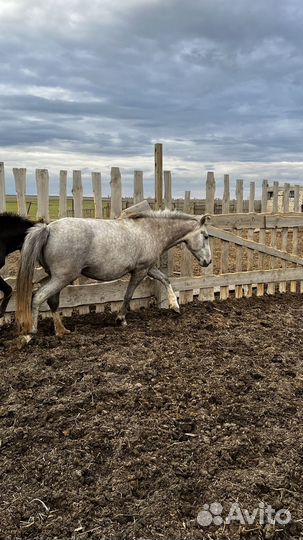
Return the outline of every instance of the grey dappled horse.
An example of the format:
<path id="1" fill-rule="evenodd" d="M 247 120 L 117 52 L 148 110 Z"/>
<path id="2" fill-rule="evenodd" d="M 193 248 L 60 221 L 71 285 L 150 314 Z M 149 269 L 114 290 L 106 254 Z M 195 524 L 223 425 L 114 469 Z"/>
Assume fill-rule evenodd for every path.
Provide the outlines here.
<path id="1" fill-rule="evenodd" d="M 206 225 L 207 216 L 196 216 L 165 210 L 134 213 L 116 220 L 100 220 L 76 218 L 63 218 L 48 224 L 38 224 L 29 230 L 22 249 L 21 260 L 17 281 L 17 302 L 16 319 L 25 344 L 31 339 L 31 335 L 37 332 L 39 306 L 47 300 L 53 314 L 56 334 L 62 336 L 68 332 L 63 325 L 58 312 L 60 291 L 74 280 L 81 275 L 102 281 L 112 281 L 130 273 L 130 279 L 121 309 L 116 319 L 122 324 L 126 324 L 125 318 L 133 293 L 140 282 L 147 276 L 160 281 L 166 287 L 169 307 L 179 311 L 178 302 L 169 280 L 157 267 L 160 256 L 168 249 L 183 242 L 199 262 L 201 266 L 208 266 L 211 262 L 211 253 Z M 41 287 L 34 295 L 32 301 L 32 283 L 34 268 L 37 259 L 48 274 Z"/>

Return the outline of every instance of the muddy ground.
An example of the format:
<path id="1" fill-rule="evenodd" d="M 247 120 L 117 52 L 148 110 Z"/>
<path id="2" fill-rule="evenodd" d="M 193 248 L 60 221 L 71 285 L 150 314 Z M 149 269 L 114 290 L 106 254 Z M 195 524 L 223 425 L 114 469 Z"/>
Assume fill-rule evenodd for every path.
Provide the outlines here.
<path id="1" fill-rule="evenodd" d="M 193 304 L 182 307 L 182 316 L 153 308 L 130 314 L 128 328 L 115 328 L 113 314 L 93 314 L 66 320 L 66 325 L 74 332 L 62 341 L 54 336 L 51 321 L 41 321 L 38 335 L 25 350 L 19 351 L 10 341 L 16 332 L 12 325 L 1 328 L 0 343 L 0 446 L 1 466 L 0 489 L 0 540 L 45 539 L 152 539 L 255 538 L 302 539 L 303 500 L 302 496 L 303 450 L 302 406 L 303 402 L 303 297 L 299 295 L 280 296 Z M 216 502 L 223 506 L 222 516 L 226 517 L 232 503 L 237 502 L 251 513 L 261 503 L 269 504 L 276 509 L 289 508 L 292 518 L 288 526 L 272 528 L 258 525 L 204 526 L 198 524 L 197 516 L 204 506 Z"/>

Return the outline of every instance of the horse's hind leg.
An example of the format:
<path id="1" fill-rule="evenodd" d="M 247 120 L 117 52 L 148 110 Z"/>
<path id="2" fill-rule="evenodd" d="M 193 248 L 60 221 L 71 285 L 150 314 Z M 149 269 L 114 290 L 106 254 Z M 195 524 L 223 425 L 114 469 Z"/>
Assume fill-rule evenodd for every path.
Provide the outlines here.
<path id="1" fill-rule="evenodd" d="M 127 325 L 125 317 L 127 312 L 130 307 L 130 301 L 136 288 L 142 280 L 146 277 L 147 273 L 147 268 L 142 270 L 136 270 L 132 272 L 131 276 L 124 298 L 121 308 L 118 313 L 116 320 L 117 323 L 123 326 Z"/>
<path id="2" fill-rule="evenodd" d="M 60 292 L 59 290 L 59 292 L 53 295 L 48 298 L 47 302 L 52 312 L 53 319 L 54 323 L 55 333 L 58 337 L 63 337 L 63 336 L 71 333 L 64 325 L 61 319 L 60 313 L 57 311 L 59 306 Z"/>
<path id="3" fill-rule="evenodd" d="M 168 304 L 169 308 L 177 312 L 178 313 L 180 313 L 180 310 L 176 295 L 175 294 L 173 290 L 172 286 L 167 276 L 160 271 L 157 267 L 152 267 L 148 272 L 148 276 L 149 276 L 159 281 L 163 284 L 166 289 L 167 293 Z"/>
<path id="4" fill-rule="evenodd" d="M 70 283 L 70 279 L 67 279 L 63 277 L 51 277 L 47 283 L 41 286 L 41 287 L 35 294 L 32 301 L 32 317 L 33 321 L 32 330 L 32 334 L 37 333 L 37 328 L 39 308 L 42 303 L 59 293 L 64 287 Z"/>

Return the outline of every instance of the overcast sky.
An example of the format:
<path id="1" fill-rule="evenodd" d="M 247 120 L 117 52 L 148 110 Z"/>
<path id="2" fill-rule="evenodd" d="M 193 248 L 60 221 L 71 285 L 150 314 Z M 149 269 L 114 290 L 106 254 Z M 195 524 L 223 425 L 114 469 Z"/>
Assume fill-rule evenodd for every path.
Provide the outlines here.
<path id="1" fill-rule="evenodd" d="M 299 0 L 90 0 L 86 3 L 81 0 L 0 0 L 0 40 L 1 56 L 0 98 L 1 106 L 0 141 L 1 149 L 0 160 L 5 162 L 8 191 L 14 192 L 10 169 L 14 166 L 28 167 L 28 191 L 33 192 L 35 184 L 33 174 L 34 168 L 48 168 L 51 174 L 51 192 L 57 193 L 57 176 L 60 169 L 83 169 L 86 194 L 91 193 L 89 175 L 92 170 L 101 170 L 104 181 L 104 192 L 108 193 L 110 166 L 120 166 L 124 181 L 124 194 L 131 194 L 133 169 L 144 170 L 146 195 L 153 193 L 153 146 L 156 141 L 164 144 L 164 167 L 172 171 L 174 195 L 181 196 L 185 189 L 191 189 L 193 196 L 202 196 L 206 170 L 214 170 L 220 187 L 224 173 L 249 180 L 275 179 L 303 184 L 302 176 L 300 130 L 302 136 L 302 98 L 299 94 L 299 69 L 303 66 Z"/>

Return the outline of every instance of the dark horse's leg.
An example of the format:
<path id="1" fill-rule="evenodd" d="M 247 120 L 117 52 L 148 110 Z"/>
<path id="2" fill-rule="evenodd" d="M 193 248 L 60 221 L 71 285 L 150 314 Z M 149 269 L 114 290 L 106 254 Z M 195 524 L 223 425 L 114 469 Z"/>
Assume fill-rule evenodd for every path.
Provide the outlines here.
<path id="1" fill-rule="evenodd" d="M 0 276 L 0 291 L 2 291 L 4 295 L 0 307 L 0 317 L 3 317 L 5 313 L 8 303 L 12 294 L 12 289 L 8 283 Z M 5 264 L 5 248 L 1 243 L 0 250 L 0 270 Z"/>
<path id="2" fill-rule="evenodd" d="M 0 307 L 0 317 L 3 317 L 4 315 L 12 293 L 12 288 L 0 275 L 0 291 L 2 291 L 4 295 Z"/>
<path id="3" fill-rule="evenodd" d="M 131 273 L 131 277 L 127 288 L 121 308 L 118 313 L 116 320 L 117 323 L 123 326 L 127 325 L 125 318 L 126 314 L 130 307 L 130 301 L 136 288 L 139 284 L 147 275 L 148 269 L 142 269 L 140 270 L 135 270 Z"/>

